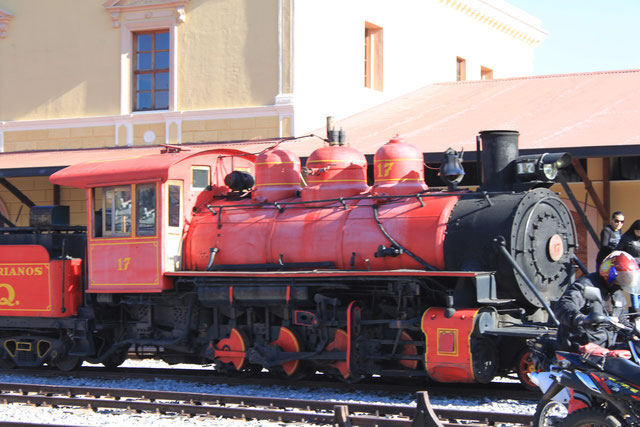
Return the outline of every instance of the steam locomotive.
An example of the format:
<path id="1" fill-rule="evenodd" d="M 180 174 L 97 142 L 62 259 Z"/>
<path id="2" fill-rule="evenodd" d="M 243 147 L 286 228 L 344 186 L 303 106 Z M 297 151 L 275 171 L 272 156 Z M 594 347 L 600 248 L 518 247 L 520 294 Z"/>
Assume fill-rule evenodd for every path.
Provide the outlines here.
<path id="1" fill-rule="evenodd" d="M 423 156 L 417 148 L 396 136 L 374 154 L 374 184 L 367 185 L 367 159 L 335 132 L 309 156 L 303 169 L 299 157 L 278 145 L 256 155 L 232 149 L 159 148 L 157 154 L 105 162 L 96 161 L 71 166 L 50 176 L 53 184 L 86 189 L 87 228 L 52 224 L 50 220 L 65 207 L 33 207 L 31 227 L 2 228 L 0 237 L 0 369 L 51 364 L 63 370 L 76 369 L 84 360 L 114 368 L 123 362 L 132 348 L 139 354 L 173 363 L 214 364 L 217 371 L 246 375 L 265 369 L 292 379 L 317 371 L 351 382 L 371 375 L 424 378 L 444 382 L 487 382 L 500 373 L 526 370 L 525 340 L 544 331 L 548 325 L 546 310 L 573 278 L 572 257 L 577 244 L 571 213 L 550 189 L 558 169 L 568 164 L 568 154 L 518 155 L 517 131 L 480 132 L 482 183 L 476 191 L 457 188 L 463 175 L 459 153 L 448 149 L 439 172 L 448 184 L 446 190 L 430 191 L 425 183 Z"/>

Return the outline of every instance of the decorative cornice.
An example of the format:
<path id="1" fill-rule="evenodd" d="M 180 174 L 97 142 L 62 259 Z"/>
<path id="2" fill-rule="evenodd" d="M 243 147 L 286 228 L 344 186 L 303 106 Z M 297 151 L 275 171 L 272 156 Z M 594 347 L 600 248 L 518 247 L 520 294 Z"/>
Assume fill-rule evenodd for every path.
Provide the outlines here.
<path id="1" fill-rule="evenodd" d="M 169 125 L 176 124 L 180 130 L 184 121 L 206 120 L 237 119 L 263 117 L 277 117 L 281 120 L 287 117 L 293 117 L 294 111 L 294 104 L 281 104 L 252 107 L 244 107 L 220 109 L 180 111 L 162 111 L 140 112 L 123 115 L 52 119 L 0 122 L 0 152 L 4 152 L 4 140 L 6 132 L 61 129 L 70 128 L 80 128 L 114 126 L 116 128 L 114 146 L 133 145 L 133 127 L 137 125 L 150 124 L 164 124 L 166 129 L 165 136 L 165 144 L 169 144 Z M 127 135 L 127 141 L 118 141 L 119 135 L 117 129 L 121 126 L 125 126 L 128 130 Z"/>
<path id="2" fill-rule="evenodd" d="M 2 9 L 0 9 L 0 38 L 6 38 L 7 28 L 8 25 L 13 18 L 14 16 L 6 11 Z"/>
<path id="3" fill-rule="evenodd" d="M 541 28 L 538 20 L 522 11 L 500 0 L 440 0 L 441 3 L 454 9 L 473 19 L 493 28 L 534 47 L 541 43 L 546 37 L 549 34 Z"/>
<path id="4" fill-rule="evenodd" d="M 139 112 L 122 115 L 98 116 L 71 118 L 10 121 L 0 121 L 0 131 L 20 131 L 69 128 L 106 126 L 125 123 L 130 123 L 134 125 L 141 124 L 161 123 L 169 121 L 176 121 L 232 119 L 259 117 L 284 116 L 291 116 L 294 112 L 294 104 L 281 104 L 250 107 L 244 107 L 217 109 L 173 111 L 161 111 Z"/>
<path id="5" fill-rule="evenodd" d="M 185 7 L 189 0 L 108 0 L 102 5 L 107 9 L 111 16 L 114 28 L 119 28 L 123 14 L 131 12 L 142 12 L 145 20 L 155 18 L 154 13 L 161 10 L 171 10 L 173 15 L 178 23 L 184 23 L 186 19 Z"/>

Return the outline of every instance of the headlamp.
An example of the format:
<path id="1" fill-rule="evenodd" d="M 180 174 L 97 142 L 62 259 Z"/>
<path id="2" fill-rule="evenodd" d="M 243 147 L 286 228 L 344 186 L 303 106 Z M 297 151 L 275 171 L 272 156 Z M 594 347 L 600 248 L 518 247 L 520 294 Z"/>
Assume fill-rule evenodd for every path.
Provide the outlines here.
<path id="1" fill-rule="evenodd" d="M 569 165 L 571 161 L 571 156 L 567 153 L 545 153 L 540 155 L 535 155 L 521 156 L 516 159 L 516 174 L 519 180 L 524 182 L 533 181 L 543 181 L 547 182 L 556 180 L 559 169 L 563 168 Z"/>

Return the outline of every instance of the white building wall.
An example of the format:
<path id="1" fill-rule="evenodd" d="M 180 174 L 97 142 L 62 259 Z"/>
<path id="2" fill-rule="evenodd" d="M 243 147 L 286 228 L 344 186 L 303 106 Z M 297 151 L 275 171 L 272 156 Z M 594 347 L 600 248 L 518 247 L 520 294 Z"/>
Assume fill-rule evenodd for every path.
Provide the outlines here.
<path id="1" fill-rule="evenodd" d="M 456 81 L 456 56 L 466 59 L 466 80 L 479 80 L 481 65 L 492 69 L 494 78 L 520 77 L 533 74 L 533 50 L 547 36 L 535 18 L 501 0 L 326 0 L 322 1 L 294 0 L 293 95 L 295 114 L 295 134 L 300 135 L 323 126 L 327 115 L 343 118 L 424 86 L 438 82 Z M 364 87 L 364 21 L 383 27 L 384 90 L 381 92 Z"/>

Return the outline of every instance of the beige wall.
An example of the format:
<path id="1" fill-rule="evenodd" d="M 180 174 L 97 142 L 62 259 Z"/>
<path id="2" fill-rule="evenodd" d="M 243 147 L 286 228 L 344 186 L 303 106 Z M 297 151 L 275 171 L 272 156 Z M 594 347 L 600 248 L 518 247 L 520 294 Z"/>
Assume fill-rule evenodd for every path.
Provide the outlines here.
<path id="1" fill-rule="evenodd" d="M 0 7 L 14 15 L 5 39 L 0 40 L 0 121 L 49 119 L 117 114 L 119 110 L 119 67 L 120 33 L 112 28 L 111 19 L 102 5 L 103 0 L 60 0 L 50 1 L 28 0 L 0 0 Z"/>
<path id="2" fill-rule="evenodd" d="M 183 122 L 182 127 L 182 142 L 188 142 L 228 141 L 241 140 L 262 139 L 277 136 L 278 120 L 276 117 L 259 117 L 257 118 L 250 118 L 230 120 L 217 120 L 195 121 Z"/>
<path id="3" fill-rule="evenodd" d="M 26 177 L 22 178 L 8 178 L 9 182 L 19 189 L 31 200 L 37 205 L 53 205 L 53 185 L 48 181 L 48 177 Z M 61 187 L 60 193 L 61 205 L 66 205 L 70 207 L 70 225 L 86 225 L 86 216 L 85 191 L 81 189 L 77 189 Z M 9 220 L 18 226 L 29 226 L 29 208 L 3 187 L 0 187 L 0 198 L 6 205 L 8 212 Z"/>
<path id="4" fill-rule="evenodd" d="M 293 62 L 293 7 L 292 0 L 280 0 L 282 7 L 281 15 L 282 33 L 282 67 L 281 72 L 282 76 L 281 91 L 283 93 L 293 93 L 293 76 L 292 72 Z"/>
<path id="5" fill-rule="evenodd" d="M 4 131 L 4 152 L 31 150 L 82 149 L 108 147 L 114 147 L 116 134 L 116 126 L 80 127 L 19 131 Z M 173 132 L 168 141 L 169 144 L 175 144 L 176 134 L 180 133 L 180 141 L 184 143 L 215 142 L 221 141 L 250 140 L 274 138 L 279 136 L 279 118 L 274 116 L 228 119 L 183 121 L 179 132 L 177 125 L 171 126 L 169 132 Z M 163 145 L 166 139 L 166 124 L 162 123 L 154 123 L 137 124 L 132 126 L 132 146 Z M 120 145 L 125 145 L 126 135 L 129 130 L 122 126 L 119 129 Z M 147 132 L 154 133 L 150 142 L 145 141 L 144 137 Z M 282 137 L 292 136 L 285 130 Z M 288 122 L 284 122 L 284 128 L 290 128 Z"/>
<path id="6" fill-rule="evenodd" d="M 178 109 L 184 110 L 265 105 L 273 104 L 278 91 L 278 0 L 228 0 L 224 1 L 192 0 L 187 7 L 187 23 L 179 25 L 179 59 L 178 84 L 179 90 Z"/>
<path id="7" fill-rule="evenodd" d="M 625 181 L 610 181 L 610 212 L 621 211 L 625 214 L 625 225 L 622 231 L 626 231 L 633 221 L 640 218 L 640 199 L 635 195 L 640 194 L 640 181 L 636 180 L 627 180 Z M 570 186 L 578 202 L 584 207 L 586 201 L 586 205 L 595 209 L 596 205 L 588 194 L 583 183 L 572 183 Z M 602 181 L 593 180 L 592 185 L 601 201 L 603 201 L 603 186 Z M 598 213 L 597 222 L 592 224 L 598 235 L 604 226 L 608 223 L 608 219 L 604 221 Z M 561 186 L 557 185 L 551 188 L 564 198 L 566 196 Z M 591 173 L 587 174 L 591 177 Z"/>
<path id="8" fill-rule="evenodd" d="M 621 211 L 625 214 L 625 224 L 623 228 L 624 233 L 635 219 L 640 219 L 640 198 L 634 196 L 640 193 L 640 180 L 628 180 L 626 181 L 610 181 L 610 212 Z M 598 237 L 603 227 L 607 224 L 609 220 L 603 220 L 596 208 L 592 198 L 588 195 L 583 182 L 570 183 L 571 190 L 583 209 L 587 211 L 590 223 Z M 598 167 L 602 162 L 600 158 L 589 159 L 588 168 L 588 175 L 592 180 L 592 185 L 601 201 L 603 200 L 602 168 Z M 588 246 L 588 253 L 587 262 L 590 269 L 595 268 L 595 259 L 598 249 L 588 233 L 584 240 Z M 551 189 L 559 194 L 573 211 L 573 207 L 566 194 L 560 185 L 556 184 Z"/>
<path id="9" fill-rule="evenodd" d="M 636 195 L 640 194 L 640 181 L 636 180 L 630 180 L 628 181 L 610 181 L 610 198 L 611 214 L 615 211 L 622 211 L 625 215 L 625 224 L 622 231 L 626 231 L 633 221 L 640 218 L 640 198 Z M 603 199 L 602 182 L 594 182 L 593 186 L 602 201 Z M 598 226 L 598 233 L 608 221 L 604 221 L 600 220 Z"/>
<path id="10" fill-rule="evenodd" d="M 60 148 L 72 148 L 76 149 L 106 147 L 105 146 L 114 146 L 115 128 L 111 126 L 104 126 L 100 127 L 90 127 L 68 128 L 6 132 L 4 135 L 4 152 L 28 150 L 54 150 Z"/>
<path id="11" fill-rule="evenodd" d="M 609 181 L 610 214 L 616 211 L 622 211 L 626 217 L 625 225 L 622 229 L 626 231 L 633 221 L 640 218 L 640 199 L 634 195 L 640 194 L 640 181 L 636 180 L 629 180 L 625 181 Z M 602 185 L 603 163 L 602 158 L 592 158 L 587 160 L 587 169 L 589 178 L 592 180 L 593 186 L 601 201 L 604 203 L 603 184 Z M 598 224 L 599 230 L 608 222 L 608 219 L 604 221 L 601 219 Z M 591 199 L 591 204 L 594 204 Z"/>
<path id="12" fill-rule="evenodd" d="M 6 39 L 0 40 L 0 121 L 33 120 L 114 115 L 120 114 L 120 74 L 121 30 L 114 27 L 108 10 L 103 6 L 104 0 L 62 0 L 50 1 L 28 0 L 0 0 L 0 7 L 14 15 Z M 278 92 L 278 0 L 191 0 L 186 7 L 186 22 L 178 25 L 177 66 L 178 110 L 185 110 L 272 105 Z"/>
<path id="13" fill-rule="evenodd" d="M 292 105 L 274 107 L 281 86 L 292 87 L 290 30 L 291 0 L 191 0 L 185 3 L 184 23 L 178 16 L 176 6 L 165 7 L 168 2 L 151 0 L 142 4 L 150 10 L 126 9 L 113 20 L 104 0 L 0 0 L 0 8 L 13 15 L 4 39 L 0 39 L 0 151 L 75 149 L 136 145 L 271 138 L 291 135 L 293 109 Z M 130 92 L 129 63 L 120 61 L 133 32 L 158 27 L 170 26 L 175 36 L 174 64 L 176 101 L 174 109 L 130 114 Z M 285 65 L 280 79 L 280 58 Z M 279 31 L 287 32 L 279 40 Z M 282 129 L 283 122 L 290 128 Z"/>

